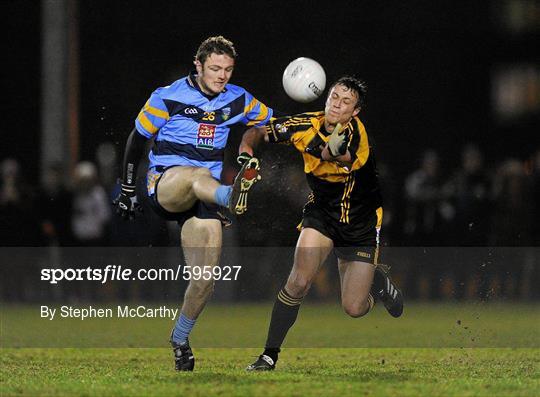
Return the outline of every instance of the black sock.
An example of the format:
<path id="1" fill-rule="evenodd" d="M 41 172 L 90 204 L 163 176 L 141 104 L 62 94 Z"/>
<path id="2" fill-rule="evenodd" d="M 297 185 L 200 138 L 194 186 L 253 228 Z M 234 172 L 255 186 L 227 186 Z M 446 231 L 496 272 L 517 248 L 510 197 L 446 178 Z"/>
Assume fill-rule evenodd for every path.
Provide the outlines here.
<path id="1" fill-rule="evenodd" d="M 264 354 L 269 356 L 275 361 L 277 361 L 278 355 L 281 346 L 289 329 L 293 325 L 296 320 L 302 298 L 295 298 L 290 296 L 283 287 L 279 292 L 275 303 L 273 309 Z"/>
<path id="2" fill-rule="evenodd" d="M 277 362 L 279 353 L 281 351 L 280 348 L 265 348 L 263 355 L 265 355 L 271 358 L 274 362 L 274 363 Z"/>
<path id="3" fill-rule="evenodd" d="M 372 294 L 375 299 L 378 297 L 381 290 L 384 290 L 385 286 L 386 279 L 382 272 L 375 270 L 374 275 L 371 291 Z"/>

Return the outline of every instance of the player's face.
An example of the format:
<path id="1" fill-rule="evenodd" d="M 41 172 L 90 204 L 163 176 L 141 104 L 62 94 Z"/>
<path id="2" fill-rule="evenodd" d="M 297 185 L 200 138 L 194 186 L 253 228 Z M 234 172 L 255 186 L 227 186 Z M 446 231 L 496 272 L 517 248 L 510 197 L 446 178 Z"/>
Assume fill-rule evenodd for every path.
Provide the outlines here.
<path id="1" fill-rule="evenodd" d="M 223 91 L 223 90 L 230 79 L 234 68 L 234 59 L 225 54 L 219 54 L 211 53 L 202 65 L 199 61 L 195 61 L 195 64 L 198 75 L 197 80 L 203 92 L 210 95 L 216 95 Z"/>
<path id="2" fill-rule="evenodd" d="M 349 122 L 352 117 L 357 115 L 360 110 L 356 105 L 358 101 L 358 97 L 355 91 L 351 90 L 345 86 L 340 84 L 338 84 L 332 88 L 327 98 L 325 109 L 325 113 L 326 123 L 330 125 L 335 125 L 338 123 L 345 124 Z"/>

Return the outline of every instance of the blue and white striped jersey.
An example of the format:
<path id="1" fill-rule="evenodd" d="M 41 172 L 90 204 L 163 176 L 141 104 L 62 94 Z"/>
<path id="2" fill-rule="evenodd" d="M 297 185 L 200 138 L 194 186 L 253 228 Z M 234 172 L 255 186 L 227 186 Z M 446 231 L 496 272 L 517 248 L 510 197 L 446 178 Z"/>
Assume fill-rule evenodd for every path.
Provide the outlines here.
<path id="1" fill-rule="evenodd" d="M 200 90 L 195 79 L 196 75 L 192 73 L 168 86 L 156 89 L 141 110 L 135 121 L 135 127 L 140 134 L 148 138 L 156 136 L 154 145 L 149 154 L 150 168 L 160 166 L 167 167 L 180 165 L 209 168 L 213 177 L 219 180 L 221 175 L 225 148 L 231 125 L 241 123 L 247 126 L 261 126 L 267 124 L 274 112 L 238 85 L 227 84 L 224 90 L 216 96 L 210 98 Z"/>

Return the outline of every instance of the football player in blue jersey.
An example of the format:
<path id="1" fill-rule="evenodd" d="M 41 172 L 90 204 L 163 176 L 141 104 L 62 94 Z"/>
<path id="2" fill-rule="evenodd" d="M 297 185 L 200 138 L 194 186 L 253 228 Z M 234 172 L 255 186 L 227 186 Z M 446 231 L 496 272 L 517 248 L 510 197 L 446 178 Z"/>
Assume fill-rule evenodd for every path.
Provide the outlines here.
<path id="1" fill-rule="evenodd" d="M 207 38 L 201 43 L 194 60 L 195 70 L 170 85 L 156 89 L 138 114 L 134 128 L 128 138 L 123 163 L 123 178 L 120 195 L 115 201 L 122 217 L 132 218 L 140 207 L 135 190 L 138 160 L 148 139 L 154 138 L 153 146 L 149 154 L 149 168 L 147 174 L 147 192 L 152 208 L 165 219 L 178 221 L 181 227 L 181 240 L 187 266 L 218 266 L 222 242 L 222 227 L 227 221 L 220 211 L 221 206 L 227 208 L 234 214 L 243 214 L 247 208 L 247 194 L 256 181 L 261 178 L 258 174 L 259 164 L 257 159 L 245 153 L 237 158 L 242 167 L 232 186 L 225 186 L 219 182 L 223 164 L 223 159 L 230 126 L 239 123 L 249 126 L 265 126 L 274 112 L 242 88 L 228 83 L 234 70 L 237 53 L 232 42 L 221 36 Z M 176 370 L 192 371 L 194 367 L 194 358 L 189 344 L 188 337 L 198 317 L 212 293 L 214 281 L 201 279 L 191 279 L 186 291 L 180 315 L 171 335 Z"/>

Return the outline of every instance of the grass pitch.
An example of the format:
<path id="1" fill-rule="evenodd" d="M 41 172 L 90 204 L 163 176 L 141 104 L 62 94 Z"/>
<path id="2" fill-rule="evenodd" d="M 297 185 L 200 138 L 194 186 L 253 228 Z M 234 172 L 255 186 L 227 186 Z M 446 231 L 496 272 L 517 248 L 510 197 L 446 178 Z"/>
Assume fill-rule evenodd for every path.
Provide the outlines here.
<path id="1" fill-rule="evenodd" d="M 302 309 L 296 325 L 291 331 L 275 373 L 245 373 L 244 368 L 256 358 L 264 341 L 271 304 L 252 305 L 210 306 L 195 328 L 191 342 L 197 359 L 195 373 L 174 373 L 171 349 L 153 346 L 164 346 L 171 324 L 170 320 L 130 320 L 98 319 L 81 322 L 36 320 L 35 307 L 2 307 L 2 336 L 0 396 L 34 395 L 117 396 L 171 395 L 194 396 L 228 395 L 295 396 L 536 396 L 540 395 L 540 331 L 538 307 L 529 305 L 409 305 L 403 319 L 391 319 L 380 307 L 364 319 L 348 319 L 336 305 L 317 305 L 307 302 Z M 135 344 L 144 348 L 126 348 Z"/>

